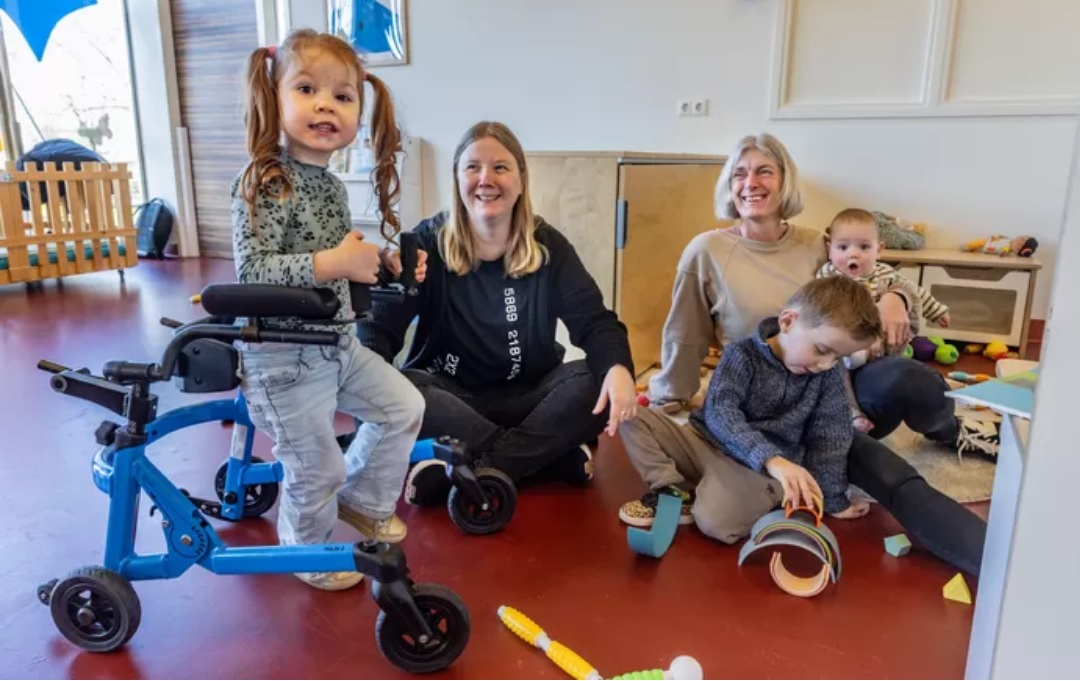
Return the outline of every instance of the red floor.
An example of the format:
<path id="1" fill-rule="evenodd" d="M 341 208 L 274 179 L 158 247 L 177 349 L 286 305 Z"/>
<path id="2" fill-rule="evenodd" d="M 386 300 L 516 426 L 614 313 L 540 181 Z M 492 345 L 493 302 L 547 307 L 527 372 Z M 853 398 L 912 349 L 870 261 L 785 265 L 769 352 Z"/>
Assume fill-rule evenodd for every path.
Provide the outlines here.
<path id="1" fill-rule="evenodd" d="M 955 572 L 916 548 L 907 558 L 895 559 L 883 552 L 882 538 L 901 530 L 890 516 L 876 507 L 865 520 L 829 522 L 843 549 L 843 580 L 813 600 L 785 596 L 771 583 L 764 563 L 737 568 L 737 548 L 719 545 L 684 527 L 663 560 L 634 557 L 615 513 L 622 502 L 640 494 L 641 487 L 618 442 L 604 439 L 598 453 L 598 481 L 585 492 L 556 485 L 522 492 L 517 516 L 504 532 L 490 537 L 465 537 L 441 510 L 400 509 L 411 530 L 404 546 L 417 580 L 438 582 L 456 590 L 471 610 L 473 633 L 468 649 L 442 676 L 470 678 L 567 678 L 552 662 L 505 630 L 494 613 L 500 604 L 515 605 L 608 676 L 644 668 L 663 667 L 678 654 L 694 655 L 710 677 L 951 678 L 962 677 L 973 608 L 942 599 L 941 587 Z M 0 494 L 6 509 L 0 517 L 0 666 L 5 677 L 147 678 L 397 678 L 403 675 L 377 653 L 373 633 L 376 610 L 366 585 L 347 593 L 319 593 L 290 576 L 214 576 L 196 567 L 173 582 L 137 582 L 143 615 L 141 627 L 123 651 L 96 655 L 76 649 L 57 632 L 47 611 L 34 597 L 37 584 L 101 560 L 107 505 L 90 476 L 94 427 L 109 414 L 94 405 L 51 392 L 47 375 L 34 368 L 39 357 L 99 372 L 108 359 L 157 359 L 170 334 L 156 323 L 161 314 L 190 319 L 196 312 L 186 300 L 205 283 L 234 277 L 230 261 L 141 262 L 122 285 L 115 273 L 82 276 L 31 291 L 20 285 L 0 287 L 0 341 L 8 373 L 0 399 Z M 179 433 L 157 445 L 154 463 L 195 495 L 212 493 L 212 477 L 227 451 L 227 430 L 216 425 Z M 241 524 L 211 523 L 226 542 L 241 544 L 275 543 L 273 520 L 249 520 Z M 143 552 L 162 549 L 157 522 L 145 522 L 149 504 L 142 505 L 138 543 Z M 193 398 L 161 385 L 161 412 Z M 357 536 L 342 526 L 337 535 L 346 542 Z"/>

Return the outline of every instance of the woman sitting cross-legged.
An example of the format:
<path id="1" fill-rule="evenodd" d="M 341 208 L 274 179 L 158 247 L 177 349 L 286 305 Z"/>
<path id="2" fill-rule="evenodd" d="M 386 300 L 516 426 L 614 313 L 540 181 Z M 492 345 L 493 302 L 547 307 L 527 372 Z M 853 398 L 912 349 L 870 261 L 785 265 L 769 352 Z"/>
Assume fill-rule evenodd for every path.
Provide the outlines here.
<path id="1" fill-rule="evenodd" d="M 401 350 L 409 323 L 415 318 L 418 324 L 403 370 L 427 402 L 420 438 L 448 435 L 458 439 L 484 464 L 499 469 L 515 481 L 557 478 L 582 485 L 592 479 L 592 455 L 587 444 L 605 430 L 613 436 L 620 422 L 636 415 L 636 393 L 626 328 L 604 304 L 602 294 L 566 237 L 531 211 L 525 154 L 513 133 L 500 122 L 480 122 L 468 129 L 455 151 L 453 208 L 423 221 L 413 230 L 428 258 L 427 276 L 416 295 L 401 302 L 375 303 L 371 320 L 360 324 L 359 335 L 363 343 L 389 360 Z M 450 485 L 439 461 L 418 463 L 409 474 L 405 495 L 410 503 L 423 504 L 444 502 Z M 564 350 L 555 340 L 558 319 L 566 325 L 572 343 L 585 351 L 586 359 L 564 362 Z"/>

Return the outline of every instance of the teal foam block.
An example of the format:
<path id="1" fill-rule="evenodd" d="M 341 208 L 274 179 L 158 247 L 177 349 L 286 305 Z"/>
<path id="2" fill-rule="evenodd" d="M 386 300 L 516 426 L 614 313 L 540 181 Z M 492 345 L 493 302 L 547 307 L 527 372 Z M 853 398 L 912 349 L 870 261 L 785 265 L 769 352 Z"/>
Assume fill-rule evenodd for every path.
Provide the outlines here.
<path id="1" fill-rule="evenodd" d="M 884 542 L 886 551 L 891 555 L 895 557 L 900 557 L 906 555 L 910 550 L 912 542 L 902 533 L 885 538 Z"/>
<path id="2" fill-rule="evenodd" d="M 629 527 L 627 531 L 627 538 L 630 548 L 637 553 L 656 558 L 662 557 L 673 541 L 676 532 L 681 511 L 682 500 L 674 496 L 666 494 L 659 494 L 656 512 L 652 526 L 649 530 L 633 527 Z"/>

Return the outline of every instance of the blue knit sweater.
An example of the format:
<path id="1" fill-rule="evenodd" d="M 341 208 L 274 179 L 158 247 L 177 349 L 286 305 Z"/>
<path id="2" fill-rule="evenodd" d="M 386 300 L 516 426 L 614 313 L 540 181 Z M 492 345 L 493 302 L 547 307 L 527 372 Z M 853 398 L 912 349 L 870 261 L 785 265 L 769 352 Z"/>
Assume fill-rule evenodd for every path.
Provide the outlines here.
<path id="1" fill-rule="evenodd" d="M 755 335 L 726 345 L 711 381 L 702 407 L 691 414 L 690 422 L 705 438 L 734 459 L 754 470 L 765 474 L 764 463 L 774 456 L 780 456 L 807 469 L 823 490 L 825 512 L 834 513 L 847 509 L 847 459 L 854 432 L 842 376 L 843 366 L 839 364 L 828 372 L 799 375 L 789 372 L 768 346 L 767 339 L 779 333 L 778 319 L 774 317 L 761 322 Z"/>

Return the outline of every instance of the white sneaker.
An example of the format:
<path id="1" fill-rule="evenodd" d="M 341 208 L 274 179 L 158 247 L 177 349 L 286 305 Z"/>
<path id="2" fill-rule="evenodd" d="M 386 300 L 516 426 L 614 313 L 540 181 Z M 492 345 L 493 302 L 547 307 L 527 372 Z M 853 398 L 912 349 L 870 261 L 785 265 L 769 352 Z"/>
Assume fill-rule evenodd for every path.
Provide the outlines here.
<path id="1" fill-rule="evenodd" d="M 985 421 L 961 417 L 959 421 L 959 430 L 956 442 L 957 454 L 961 461 L 964 452 L 974 452 L 996 461 L 1000 443 L 1000 437 L 998 426 L 995 422 Z"/>
<path id="2" fill-rule="evenodd" d="M 324 572 L 312 573 L 295 573 L 295 576 L 311 586 L 326 591 L 341 591 L 355 587 L 362 582 L 364 575 L 358 572 Z"/>

